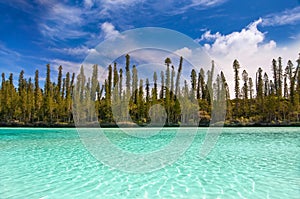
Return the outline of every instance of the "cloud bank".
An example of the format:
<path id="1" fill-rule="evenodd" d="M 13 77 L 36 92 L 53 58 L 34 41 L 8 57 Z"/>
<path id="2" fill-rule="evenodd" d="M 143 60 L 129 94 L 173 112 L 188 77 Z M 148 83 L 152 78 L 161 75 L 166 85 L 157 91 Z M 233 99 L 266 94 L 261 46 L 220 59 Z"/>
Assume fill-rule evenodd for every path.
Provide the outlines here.
<path id="1" fill-rule="evenodd" d="M 206 31 L 203 35 L 195 41 L 203 43 L 204 49 L 216 63 L 218 68 L 225 73 L 231 88 L 233 88 L 233 71 L 232 64 L 235 58 L 239 61 L 241 66 L 240 73 L 245 69 L 254 80 L 255 74 L 258 68 L 260 67 L 272 77 L 272 73 L 271 69 L 272 59 L 276 59 L 279 57 L 283 57 L 283 67 L 285 67 L 288 60 L 295 61 L 298 57 L 300 42 L 298 42 L 284 46 L 278 46 L 275 40 L 268 41 L 266 38 L 266 33 L 261 32 L 258 28 L 259 25 L 263 25 L 263 19 L 258 19 L 247 26 L 240 31 L 224 35 L 218 32 L 216 33 L 211 33 L 211 31 Z"/>

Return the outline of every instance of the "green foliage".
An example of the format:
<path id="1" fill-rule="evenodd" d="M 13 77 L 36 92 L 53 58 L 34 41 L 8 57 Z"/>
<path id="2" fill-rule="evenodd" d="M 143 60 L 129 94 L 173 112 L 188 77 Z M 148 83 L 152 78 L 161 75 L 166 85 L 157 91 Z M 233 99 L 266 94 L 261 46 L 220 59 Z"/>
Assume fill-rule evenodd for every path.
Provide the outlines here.
<path id="1" fill-rule="evenodd" d="M 16 88 L 14 84 L 13 74 L 9 74 L 8 80 L 3 72 L 0 90 L 0 123 L 37 124 L 41 123 L 52 124 L 72 124 L 74 120 L 91 122 L 97 119 L 102 124 L 113 124 L 117 122 L 127 122 L 132 121 L 141 126 L 151 122 L 162 122 L 166 125 L 174 125 L 198 123 L 202 125 L 208 125 L 212 117 L 213 109 L 216 114 L 212 122 L 217 123 L 223 120 L 222 111 L 226 109 L 226 123 L 257 123 L 288 124 L 294 122 L 299 122 L 300 116 L 300 56 L 296 63 L 296 68 L 290 59 L 284 71 L 282 69 L 282 57 L 272 61 L 273 79 L 259 67 L 256 76 L 255 86 L 247 71 L 243 70 L 241 78 L 242 84 L 241 89 L 239 73 L 240 65 L 236 59 L 233 63 L 235 99 L 230 99 L 229 86 L 223 72 L 214 76 L 214 62 L 212 62 L 211 69 L 205 72 L 202 68 L 197 72 L 194 68 L 190 73 L 190 80 L 184 80 L 184 85 L 180 85 L 180 80 L 183 67 L 183 57 L 180 58 L 178 69 L 175 69 L 170 58 L 165 59 L 166 70 L 160 72 L 160 82 L 155 71 L 153 75 L 153 84 L 150 84 L 149 79 L 142 80 L 138 78 L 138 69 L 134 64 L 130 71 L 130 56 L 126 54 L 125 73 L 125 84 L 123 89 L 123 66 L 118 67 L 117 63 L 108 66 L 108 76 L 103 80 L 103 84 L 99 83 L 98 69 L 97 65 L 92 66 L 92 76 L 87 78 L 82 65 L 77 76 L 68 72 L 64 75 L 62 66 L 58 67 L 58 75 L 55 83 L 51 81 L 51 69 L 49 63 L 46 67 L 46 76 L 44 89 L 40 89 L 39 70 L 35 71 L 34 82 L 30 78 L 26 79 L 24 70 L 20 72 Z M 72 112 L 72 108 L 79 105 L 76 112 Z M 95 108 L 97 114 L 92 114 Z M 166 120 L 162 121 L 165 115 Z"/>

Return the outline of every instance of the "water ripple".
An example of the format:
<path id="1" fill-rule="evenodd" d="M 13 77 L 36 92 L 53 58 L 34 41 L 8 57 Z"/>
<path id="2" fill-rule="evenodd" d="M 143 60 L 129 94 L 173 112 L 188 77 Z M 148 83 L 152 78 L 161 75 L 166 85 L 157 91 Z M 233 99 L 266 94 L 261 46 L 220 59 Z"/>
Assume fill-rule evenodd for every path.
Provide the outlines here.
<path id="1" fill-rule="evenodd" d="M 200 130 L 189 150 L 173 164 L 155 172 L 143 174 L 128 174 L 108 167 L 97 161 L 83 146 L 75 130 L 69 129 L 0 129 L 0 167 L 1 171 L 0 178 L 0 198 L 192 198 L 297 198 L 300 194 L 299 188 L 300 176 L 299 164 L 300 138 L 299 128 L 271 128 L 263 129 L 255 128 L 233 129 L 225 129 L 213 151 L 204 159 L 199 159 L 199 149 L 204 138 L 205 130 Z M 111 129 L 106 133 L 111 133 L 110 137 L 113 142 L 125 150 L 141 153 L 152 151 L 170 142 L 174 136 L 174 132 L 169 130 L 151 137 L 146 140 L 141 141 L 137 138 L 132 138 L 125 136 L 121 133 L 114 133 L 116 129 Z"/>

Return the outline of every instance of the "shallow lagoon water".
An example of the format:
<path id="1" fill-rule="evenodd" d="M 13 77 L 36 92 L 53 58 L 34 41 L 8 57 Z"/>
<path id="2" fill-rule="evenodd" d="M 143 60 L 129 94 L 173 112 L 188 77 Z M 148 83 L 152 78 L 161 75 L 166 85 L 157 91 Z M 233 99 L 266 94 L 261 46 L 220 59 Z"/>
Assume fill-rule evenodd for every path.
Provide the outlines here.
<path id="1" fill-rule="evenodd" d="M 207 128 L 200 128 L 191 146 L 176 162 L 161 169 L 152 172 L 132 174 L 115 169 L 103 164 L 92 156 L 90 152 L 86 149 L 80 139 L 76 129 L 14 128 L 0 128 L 0 198 L 227 198 L 300 198 L 300 128 L 292 127 L 288 128 L 224 128 L 219 140 L 209 155 L 204 159 L 199 158 L 199 150 L 204 139 Z M 170 142 L 175 137 L 176 129 L 166 128 L 157 134 L 145 139 L 130 136 L 117 129 L 105 129 L 105 133 L 112 143 L 129 152 L 146 153 L 159 149 Z M 190 129 L 186 127 L 187 137 Z"/>

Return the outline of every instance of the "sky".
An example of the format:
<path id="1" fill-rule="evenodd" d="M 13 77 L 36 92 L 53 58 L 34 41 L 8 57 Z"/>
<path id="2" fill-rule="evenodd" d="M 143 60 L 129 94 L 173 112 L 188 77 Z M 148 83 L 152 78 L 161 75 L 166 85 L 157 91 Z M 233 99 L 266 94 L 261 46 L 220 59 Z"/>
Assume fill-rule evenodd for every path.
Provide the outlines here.
<path id="1" fill-rule="evenodd" d="M 95 47 L 106 39 L 114 37 L 125 31 L 137 28 L 148 27 L 159 27 L 174 30 L 184 34 L 191 38 L 203 48 L 227 77 L 231 88 L 233 74 L 232 63 L 234 59 L 238 59 L 242 70 L 247 70 L 250 76 L 255 77 L 255 71 L 261 66 L 266 72 L 270 73 L 272 59 L 281 56 L 285 65 L 290 58 L 294 63 L 300 51 L 300 0 L 254 0 L 250 1 L 230 0 L 125 0 L 87 0 L 63 1 L 53 0 L 12 0 L 8 1 L 0 1 L 0 73 L 13 73 L 16 79 L 21 70 L 25 70 L 26 77 L 33 77 L 35 70 L 39 68 L 42 80 L 45 75 L 45 65 L 49 63 L 54 74 L 60 64 L 64 67 L 64 71 L 76 71 L 87 55 L 95 50 Z M 188 58 L 194 52 L 187 47 L 177 50 Z"/>

